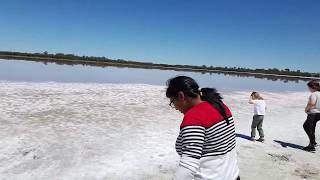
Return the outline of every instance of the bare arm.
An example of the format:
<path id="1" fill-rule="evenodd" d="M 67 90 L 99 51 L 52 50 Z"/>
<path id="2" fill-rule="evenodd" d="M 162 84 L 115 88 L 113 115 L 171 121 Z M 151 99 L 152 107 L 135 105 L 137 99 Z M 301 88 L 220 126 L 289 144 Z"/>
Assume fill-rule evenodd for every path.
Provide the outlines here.
<path id="1" fill-rule="evenodd" d="M 306 114 L 309 110 L 310 111 L 311 108 L 315 106 L 315 103 L 310 102 L 310 99 L 309 101 L 305 108 L 305 110 Z"/>
<path id="2" fill-rule="evenodd" d="M 252 96 L 250 96 L 249 100 L 249 104 L 254 104 L 254 102 L 252 98 Z"/>
<path id="3" fill-rule="evenodd" d="M 306 113 L 311 110 L 311 108 L 315 106 L 316 104 L 316 98 L 315 97 L 311 95 L 307 104 L 305 108 L 305 111 Z"/>

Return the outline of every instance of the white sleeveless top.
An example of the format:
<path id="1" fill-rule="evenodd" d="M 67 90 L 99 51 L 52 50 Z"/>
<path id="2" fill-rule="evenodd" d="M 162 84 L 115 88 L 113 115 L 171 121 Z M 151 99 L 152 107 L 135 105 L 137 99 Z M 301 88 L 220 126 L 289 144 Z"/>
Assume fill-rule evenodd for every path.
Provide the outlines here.
<path id="1" fill-rule="evenodd" d="M 316 105 L 312 107 L 311 108 L 308 113 L 320 113 L 320 92 L 318 91 L 311 93 L 310 97 L 309 98 L 309 102 L 310 102 L 314 104 Z"/>

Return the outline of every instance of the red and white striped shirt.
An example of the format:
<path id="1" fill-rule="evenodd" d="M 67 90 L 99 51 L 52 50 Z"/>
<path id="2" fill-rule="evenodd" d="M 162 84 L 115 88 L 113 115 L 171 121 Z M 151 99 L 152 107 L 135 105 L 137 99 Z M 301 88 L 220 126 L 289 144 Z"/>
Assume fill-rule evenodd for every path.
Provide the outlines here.
<path id="1" fill-rule="evenodd" d="M 174 179 L 181 179 L 185 180 L 192 179 L 197 179 L 234 180 L 238 177 L 239 171 L 237 164 L 237 160 L 235 148 L 236 145 L 234 121 L 231 112 L 226 105 L 225 108 L 228 119 L 228 123 L 216 108 L 215 108 L 207 102 L 203 102 L 191 108 L 185 115 L 180 127 L 180 132 L 176 142 L 176 150 L 181 157 L 178 169 Z"/>

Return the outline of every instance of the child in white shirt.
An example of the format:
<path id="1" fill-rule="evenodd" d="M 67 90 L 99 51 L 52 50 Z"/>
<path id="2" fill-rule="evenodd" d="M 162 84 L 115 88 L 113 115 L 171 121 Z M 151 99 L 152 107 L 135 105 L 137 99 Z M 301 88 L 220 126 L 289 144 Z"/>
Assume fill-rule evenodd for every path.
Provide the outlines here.
<path id="1" fill-rule="evenodd" d="M 262 96 L 257 92 L 252 92 L 249 101 L 249 103 L 254 105 L 254 114 L 252 123 L 251 128 L 251 140 L 254 141 L 255 141 L 256 129 L 257 128 L 260 138 L 256 140 L 264 143 L 264 133 L 262 127 L 263 122 L 265 114 L 266 108 L 266 104 Z"/>

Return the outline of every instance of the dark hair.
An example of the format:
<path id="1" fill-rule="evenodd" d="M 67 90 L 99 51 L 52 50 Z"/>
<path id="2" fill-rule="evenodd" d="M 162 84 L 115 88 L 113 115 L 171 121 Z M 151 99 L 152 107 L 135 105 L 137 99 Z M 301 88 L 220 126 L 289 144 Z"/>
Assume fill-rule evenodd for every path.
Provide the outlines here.
<path id="1" fill-rule="evenodd" d="M 171 98 L 177 98 L 178 96 L 178 92 L 181 91 L 187 96 L 192 98 L 196 98 L 199 94 L 201 98 L 201 100 L 206 101 L 211 104 L 211 105 L 217 109 L 227 122 L 228 125 L 229 123 L 228 118 L 222 100 L 223 99 L 216 89 L 212 88 L 203 88 L 199 89 L 199 86 L 195 80 L 189 77 L 185 76 L 178 76 L 168 80 L 167 83 L 166 97 Z"/>
<path id="2" fill-rule="evenodd" d="M 251 94 L 251 96 L 253 99 L 264 100 L 264 99 L 261 95 L 261 94 L 255 91 L 254 90 Z"/>
<path id="3" fill-rule="evenodd" d="M 258 92 L 253 91 L 251 94 L 251 96 L 253 96 Z"/>
<path id="4" fill-rule="evenodd" d="M 311 80 L 311 81 L 307 83 L 308 87 L 311 87 L 309 88 L 313 89 L 317 91 L 320 91 L 320 85 L 318 81 L 316 80 Z"/>

